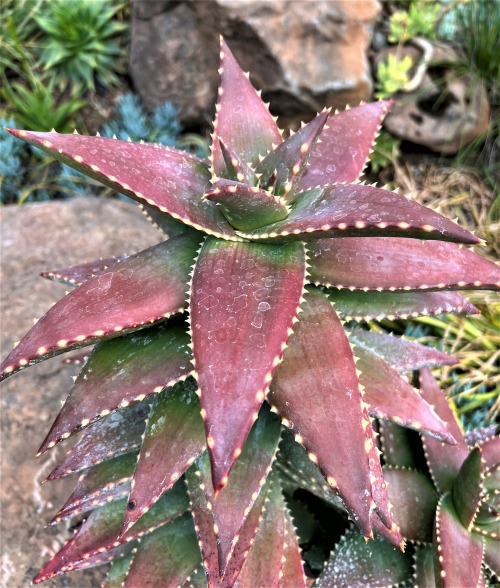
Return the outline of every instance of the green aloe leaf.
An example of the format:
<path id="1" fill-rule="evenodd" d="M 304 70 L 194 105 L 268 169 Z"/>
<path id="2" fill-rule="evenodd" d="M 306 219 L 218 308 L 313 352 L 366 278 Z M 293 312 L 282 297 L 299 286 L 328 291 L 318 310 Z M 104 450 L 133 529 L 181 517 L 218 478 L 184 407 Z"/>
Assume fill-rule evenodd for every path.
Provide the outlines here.
<path id="1" fill-rule="evenodd" d="M 476 447 L 469 454 L 463 463 L 453 483 L 451 494 L 452 494 L 453 504 L 462 524 L 466 529 L 470 530 L 481 502 L 483 493 L 482 476 L 482 458 L 480 449 Z"/>

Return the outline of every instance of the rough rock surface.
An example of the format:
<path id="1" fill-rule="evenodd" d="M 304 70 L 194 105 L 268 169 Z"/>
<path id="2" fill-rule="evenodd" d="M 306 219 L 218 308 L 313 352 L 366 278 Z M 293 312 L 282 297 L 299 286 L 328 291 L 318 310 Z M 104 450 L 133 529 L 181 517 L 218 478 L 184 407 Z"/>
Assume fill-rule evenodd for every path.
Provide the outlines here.
<path id="1" fill-rule="evenodd" d="M 45 525 L 67 498 L 76 480 L 76 475 L 41 485 L 69 445 L 59 446 L 38 459 L 34 456 L 69 390 L 72 376 L 77 374 L 78 366 L 64 365 L 60 356 L 32 367 L 6 381 L 0 387 L 1 447 L 2 451 L 0 496 L 1 518 L 1 559 L 0 586 L 7 588 L 25 588 L 40 568 L 71 534 L 69 522 L 44 529 Z M 37 277 L 40 271 L 61 268 L 85 261 L 127 253 L 131 254 L 160 241 L 160 235 L 133 204 L 109 199 L 81 198 L 71 201 L 34 204 L 21 207 L 9 206 L 0 209 L 1 237 L 0 280 L 1 357 L 5 357 L 16 340 L 29 329 L 34 317 L 41 317 L 53 302 L 64 294 L 64 286 Z M 98 567 L 95 571 L 79 572 L 48 582 L 44 586 L 88 588 L 100 585 L 102 572 Z"/>
<path id="2" fill-rule="evenodd" d="M 454 67 L 444 67 L 439 63 L 458 62 L 461 56 L 451 47 L 436 43 L 433 47 L 433 53 L 426 71 L 418 87 L 410 93 L 400 93 L 396 96 L 394 105 L 384 122 L 384 126 L 392 133 L 401 138 L 426 147 L 438 153 L 453 154 L 476 139 L 487 130 L 489 124 L 490 110 L 486 89 L 482 81 L 469 72 L 459 76 Z M 388 54 L 398 55 L 401 59 L 408 54 L 417 65 L 422 57 L 422 52 L 411 44 L 401 48 L 392 48 L 382 51 L 375 60 L 375 65 L 386 59 Z"/>
<path id="3" fill-rule="evenodd" d="M 133 82 L 149 109 L 169 100 L 181 109 L 181 118 L 186 125 L 211 121 L 218 80 L 218 36 L 222 34 L 245 70 L 250 70 L 253 83 L 263 90 L 264 99 L 271 102 L 271 109 L 276 115 L 285 113 L 293 118 L 308 118 L 326 106 L 341 107 L 369 99 L 372 87 L 369 65 L 366 56 L 372 33 L 372 24 L 378 14 L 378 0 L 185 0 L 181 2 L 169 0 L 134 0 L 130 64 Z"/>

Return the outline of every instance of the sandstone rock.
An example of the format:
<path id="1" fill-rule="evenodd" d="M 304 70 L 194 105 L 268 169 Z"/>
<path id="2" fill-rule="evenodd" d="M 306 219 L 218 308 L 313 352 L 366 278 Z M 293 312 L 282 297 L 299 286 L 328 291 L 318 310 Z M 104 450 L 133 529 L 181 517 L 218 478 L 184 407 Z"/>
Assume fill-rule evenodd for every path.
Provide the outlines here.
<path id="1" fill-rule="evenodd" d="M 1 442 L 2 449 L 0 502 L 2 547 L 0 585 L 9 588 L 23 588 L 29 585 L 34 575 L 71 534 L 69 522 L 45 529 L 45 525 L 65 501 L 76 481 L 76 475 L 42 485 L 43 481 L 64 454 L 69 445 L 59 446 L 38 459 L 34 457 L 71 386 L 71 377 L 78 372 L 78 366 L 63 364 L 60 356 L 33 367 L 2 383 L 0 400 Z M 85 261 L 127 253 L 131 254 L 160 241 L 159 233 L 148 222 L 135 205 L 116 200 L 82 198 L 71 201 L 34 204 L 21 207 L 9 206 L 0 209 L 1 233 L 1 288 L 0 311 L 2 340 L 0 351 L 3 359 L 14 343 L 29 329 L 34 317 L 41 317 L 53 302 L 64 294 L 65 287 L 37 277 L 40 271 L 61 268 Z M 103 572 L 98 567 L 95 571 L 79 572 L 43 585 L 82 588 L 99 586 Z"/>
<path id="2" fill-rule="evenodd" d="M 485 132 L 489 123 L 490 109 L 486 90 L 482 81 L 469 72 L 458 76 L 454 67 L 440 64 L 447 62 L 454 63 L 459 62 L 459 55 L 454 49 L 446 45 L 434 44 L 432 59 L 417 89 L 409 93 L 399 93 L 395 98 L 395 104 L 384 121 L 384 126 L 392 133 L 401 138 L 426 147 L 436 152 L 446 154 L 454 154 Z M 411 44 L 397 49 L 393 47 L 385 50 L 378 55 L 374 65 L 387 58 L 388 53 L 397 53 L 400 58 L 410 54 L 415 64 L 419 63 L 423 53 Z"/>
<path id="3" fill-rule="evenodd" d="M 378 0 L 304 0 L 299 2 L 294 0 L 187 0 L 180 2 L 165 0 L 134 0 L 130 65 L 133 82 L 149 109 L 169 100 L 181 109 L 181 118 L 185 124 L 208 123 L 212 117 L 218 79 L 218 36 L 222 33 L 244 69 L 251 71 L 252 81 L 263 90 L 263 98 L 270 102 L 273 113 L 300 119 L 310 117 L 325 106 L 343 107 L 347 103 L 356 104 L 371 97 L 372 81 L 365 53 L 370 43 L 373 22 L 379 11 Z"/>

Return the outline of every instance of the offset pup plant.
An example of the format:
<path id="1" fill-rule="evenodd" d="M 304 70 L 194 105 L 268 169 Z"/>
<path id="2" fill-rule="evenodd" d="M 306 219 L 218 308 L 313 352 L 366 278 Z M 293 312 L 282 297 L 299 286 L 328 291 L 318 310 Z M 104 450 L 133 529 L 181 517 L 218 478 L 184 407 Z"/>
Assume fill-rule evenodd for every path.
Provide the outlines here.
<path id="1" fill-rule="evenodd" d="M 95 344 L 41 448 L 41 454 L 81 429 L 82 437 L 50 475 L 50 480 L 81 471 L 76 488 L 51 523 L 89 512 L 76 533 L 35 577 L 35 583 L 71 571 L 111 562 L 107 586 L 306 586 L 298 538 L 285 498 L 299 479 L 353 520 L 363 538 L 382 537 L 398 550 L 404 548 L 404 536 L 396 524 L 378 450 L 373 418 L 392 421 L 452 445 L 460 442 L 430 400 L 412 386 L 402 373 L 455 361 L 447 355 L 395 337 L 372 333 L 345 321 L 478 311 L 455 290 L 499 288 L 499 268 L 464 246 L 480 243 L 477 237 L 442 216 L 398 194 L 359 182 L 389 101 L 367 104 L 330 116 L 326 110 L 285 140 L 268 110 L 222 40 L 221 45 L 221 80 L 209 163 L 174 148 L 102 138 L 11 130 L 14 135 L 43 149 L 69 165 L 136 200 L 166 235 L 164 242 L 127 258 L 106 260 L 48 272 L 44 276 L 77 287 L 53 306 L 18 344 L 0 367 L 2 379 L 51 356 Z M 440 545 L 456 535 L 458 527 L 442 532 Z M 437 565 L 437 583 L 447 584 Z"/>

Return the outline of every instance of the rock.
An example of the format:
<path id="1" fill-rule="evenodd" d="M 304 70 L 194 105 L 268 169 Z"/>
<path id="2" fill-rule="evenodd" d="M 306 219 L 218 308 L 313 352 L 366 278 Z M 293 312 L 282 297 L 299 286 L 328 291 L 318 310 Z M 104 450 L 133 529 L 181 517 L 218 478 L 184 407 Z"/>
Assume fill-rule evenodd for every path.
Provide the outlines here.
<path id="1" fill-rule="evenodd" d="M 399 92 L 395 97 L 395 104 L 384 121 L 384 126 L 392 133 L 401 138 L 426 147 L 436 152 L 446 154 L 454 154 L 485 132 L 489 125 L 490 109 L 486 89 L 482 81 L 469 72 L 459 76 L 455 66 L 439 65 L 439 62 L 460 62 L 460 55 L 449 46 L 435 43 L 433 47 L 433 53 L 430 64 L 418 87 L 410 93 Z M 422 57 L 422 51 L 411 45 L 398 48 L 393 47 L 380 52 L 375 61 L 375 65 L 386 59 L 389 53 L 396 54 L 402 59 L 406 55 L 410 55 L 416 65 Z"/>
<path id="2" fill-rule="evenodd" d="M 372 25 L 379 11 L 378 0 L 338 0 L 334 2 L 326 0 L 187 0 L 180 2 L 165 0 L 134 0 L 130 54 L 130 70 L 134 83 L 149 110 L 169 99 L 181 109 L 181 119 L 185 125 L 208 123 L 212 117 L 218 81 L 218 36 L 222 34 L 245 70 L 249 70 L 255 85 L 263 90 L 263 98 L 270 102 L 273 113 L 299 119 L 310 117 L 325 106 L 341 107 L 370 99 L 372 84 L 366 53 L 371 41 Z"/>
<path id="3" fill-rule="evenodd" d="M 70 524 L 66 523 L 44 529 L 45 525 L 65 501 L 76 482 L 76 475 L 42 485 L 43 481 L 64 454 L 70 443 L 57 447 L 38 459 L 34 457 L 71 386 L 72 376 L 77 374 L 78 366 L 63 364 L 60 356 L 26 370 L 2 383 L 0 400 L 1 438 L 2 455 L 0 496 L 2 551 L 1 559 L 2 575 L 1 585 L 10 588 L 21 588 L 29 585 L 34 575 L 71 535 Z M 40 271 L 61 268 L 85 261 L 127 253 L 133 253 L 160 241 L 159 234 L 133 204 L 111 199 L 81 198 L 70 201 L 4 207 L 0 210 L 1 234 L 1 254 L 0 277 L 2 285 L 0 307 L 2 342 L 0 351 L 3 359 L 18 339 L 31 327 L 34 317 L 41 317 L 53 302 L 64 294 L 65 286 L 44 280 L 38 276 Z M 43 585 L 82 588 L 99 586 L 103 573 L 98 567 L 95 571 L 79 572 Z"/>

